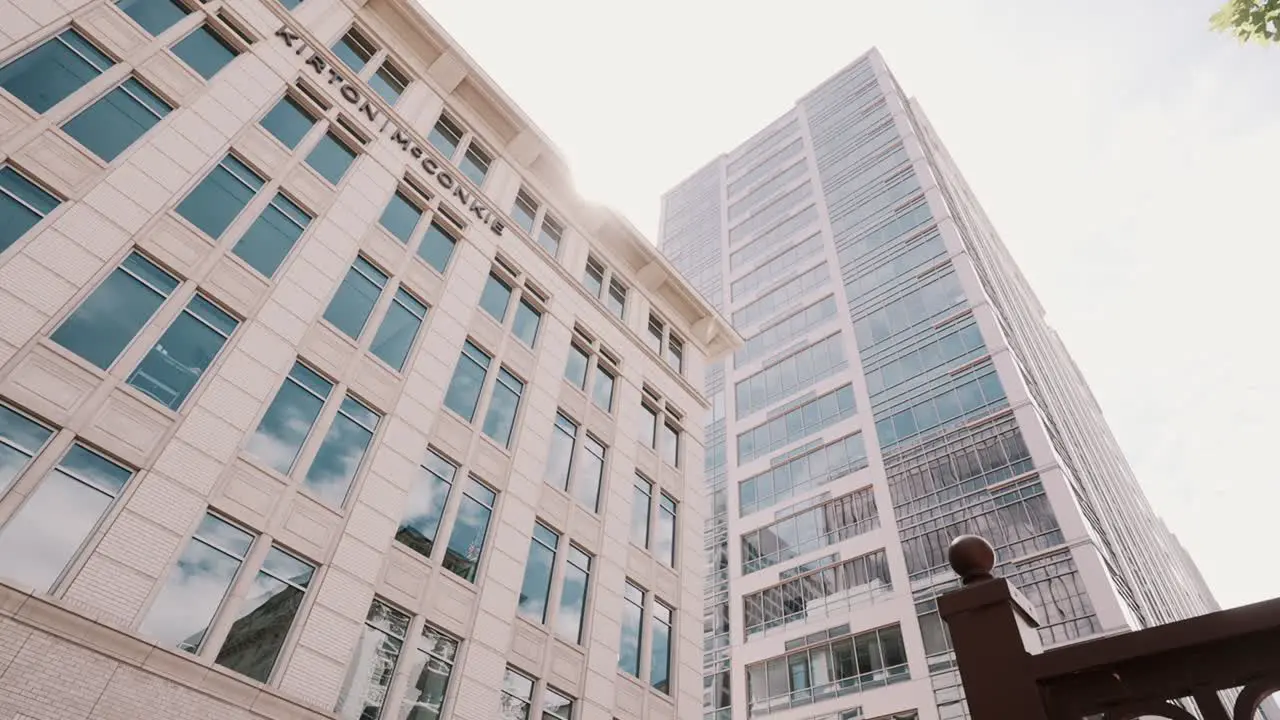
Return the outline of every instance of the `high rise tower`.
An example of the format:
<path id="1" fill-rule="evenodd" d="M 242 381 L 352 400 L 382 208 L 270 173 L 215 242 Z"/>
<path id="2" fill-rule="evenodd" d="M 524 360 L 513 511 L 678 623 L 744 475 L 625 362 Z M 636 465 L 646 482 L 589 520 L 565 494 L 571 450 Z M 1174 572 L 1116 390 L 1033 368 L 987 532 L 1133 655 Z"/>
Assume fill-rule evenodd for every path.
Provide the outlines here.
<path id="1" fill-rule="evenodd" d="M 734 357 L 707 367 L 707 392 L 715 402 L 706 430 L 708 490 L 714 500 L 704 538 L 710 558 L 704 620 L 704 718 L 962 718 L 968 713 L 935 598 L 955 585 L 945 557 L 950 539 L 969 532 L 987 537 L 998 551 L 999 573 L 1017 583 L 1039 611 L 1046 646 L 1159 624 L 1213 610 L 1212 600 L 1189 558 L 1150 507 L 1084 379 L 1045 318 L 1039 303 L 917 104 L 904 94 L 874 49 L 802 98 L 795 107 L 746 142 L 707 165 L 664 196 L 660 237 L 667 256 L 747 340 Z"/>

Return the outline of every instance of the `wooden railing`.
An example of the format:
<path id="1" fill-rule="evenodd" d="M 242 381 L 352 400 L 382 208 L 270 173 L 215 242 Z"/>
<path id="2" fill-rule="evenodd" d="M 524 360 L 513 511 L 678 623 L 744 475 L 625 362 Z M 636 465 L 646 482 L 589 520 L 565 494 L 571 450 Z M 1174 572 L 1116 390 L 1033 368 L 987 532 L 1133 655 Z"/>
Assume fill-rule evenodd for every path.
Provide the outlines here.
<path id="1" fill-rule="evenodd" d="M 948 626 L 972 720 L 1131 720 L 1149 717 L 1196 720 L 1188 708 L 1194 707 L 1204 720 L 1253 720 L 1261 703 L 1280 688 L 1280 598 L 1169 624 L 1042 651 L 1033 609 L 1019 591 L 1006 580 L 991 576 L 996 558 L 989 544 L 980 538 L 966 535 L 952 542 L 949 559 L 963 587 L 939 599 L 940 614 Z M 1238 690 L 1233 703 L 1223 702 L 1221 691 Z"/>

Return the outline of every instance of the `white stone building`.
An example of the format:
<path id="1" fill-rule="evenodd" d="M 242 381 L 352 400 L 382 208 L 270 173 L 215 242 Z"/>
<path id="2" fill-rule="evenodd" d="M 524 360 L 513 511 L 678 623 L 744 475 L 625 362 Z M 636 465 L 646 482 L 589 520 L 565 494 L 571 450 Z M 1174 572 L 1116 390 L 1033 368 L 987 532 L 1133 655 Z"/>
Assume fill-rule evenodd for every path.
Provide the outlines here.
<path id="1" fill-rule="evenodd" d="M 211 718 L 693 718 L 701 714 L 704 364 L 742 343 L 726 321 L 683 282 L 653 246 L 615 213 L 582 202 L 552 144 L 413 0 L 3 0 L 0 4 L 0 719 Z"/>

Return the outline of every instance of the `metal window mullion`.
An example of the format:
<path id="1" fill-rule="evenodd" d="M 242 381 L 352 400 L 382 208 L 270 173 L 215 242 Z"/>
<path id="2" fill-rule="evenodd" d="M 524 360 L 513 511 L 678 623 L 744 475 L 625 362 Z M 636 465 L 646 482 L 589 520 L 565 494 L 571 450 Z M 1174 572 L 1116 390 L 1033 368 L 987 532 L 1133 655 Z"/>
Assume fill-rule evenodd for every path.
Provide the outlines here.
<path id="1" fill-rule="evenodd" d="M 276 200 L 280 193 L 275 194 L 268 203 L 269 206 L 274 208 L 288 221 L 293 224 L 301 230 L 305 231 L 308 226 L 298 222 L 292 216 L 286 209 L 277 204 Z"/>
<path id="2" fill-rule="evenodd" d="M 53 38 L 73 54 L 82 60 L 93 69 L 97 70 L 100 76 L 116 64 L 113 62 L 105 68 L 100 67 L 93 61 L 88 58 L 78 49 L 63 39 L 63 32 Z M 93 44 L 84 38 L 88 44 Z"/>
<path id="3" fill-rule="evenodd" d="M 225 340 L 229 338 L 230 334 L 215 326 L 201 317 L 196 313 L 192 311 L 189 306 L 182 308 L 180 315 L 187 315 L 216 333 Z M 202 297 L 197 292 L 196 296 Z"/>
<path id="4" fill-rule="evenodd" d="M 290 375 L 286 376 L 286 380 L 293 383 L 305 392 L 320 400 L 324 403 L 328 401 L 328 395 L 322 396 L 303 383 L 295 379 Z M 332 385 L 329 390 L 332 391 Z"/>

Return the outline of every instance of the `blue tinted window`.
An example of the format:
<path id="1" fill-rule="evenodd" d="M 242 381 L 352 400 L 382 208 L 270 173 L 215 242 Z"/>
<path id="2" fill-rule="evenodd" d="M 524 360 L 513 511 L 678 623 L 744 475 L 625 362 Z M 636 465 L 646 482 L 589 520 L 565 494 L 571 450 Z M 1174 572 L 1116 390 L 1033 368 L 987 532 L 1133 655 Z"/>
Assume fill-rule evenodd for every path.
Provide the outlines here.
<path id="1" fill-rule="evenodd" d="M 289 473 L 332 388 L 331 383 L 300 363 L 296 362 L 246 446 L 246 451 L 262 460 L 266 465 L 282 474 Z"/>
<path id="2" fill-rule="evenodd" d="M 231 251 L 264 276 L 272 278 L 312 219 L 308 213 L 300 208 L 281 193 L 277 193 L 255 221 L 236 243 Z"/>
<path id="3" fill-rule="evenodd" d="M 522 299 L 517 307 L 512 329 L 514 335 L 523 343 L 532 348 L 536 341 L 541 319 L 541 312 L 526 301 Z"/>
<path id="4" fill-rule="evenodd" d="M 504 447 L 509 446 L 524 386 L 523 382 L 505 369 L 501 367 L 490 398 L 488 410 L 482 426 L 482 431 L 488 436 Z"/>
<path id="5" fill-rule="evenodd" d="M 375 52 L 371 44 L 358 34 L 355 30 L 351 30 L 340 39 L 332 48 L 333 52 L 349 67 L 358 72 L 363 69 Z"/>
<path id="6" fill-rule="evenodd" d="M 148 321 L 170 293 L 178 286 L 178 280 L 134 252 L 106 278 L 52 334 L 51 339 L 105 371 Z"/>
<path id="7" fill-rule="evenodd" d="M 238 324 L 237 320 L 201 296 L 196 295 L 155 344 L 129 378 L 130 384 L 174 410 L 178 409 L 216 357 Z"/>
<path id="8" fill-rule="evenodd" d="M 463 133 L 459 127 L 446 117 L 442 115 L 432 129 L 428 135 L 429 142 L 447 158 L 451 159 L 459 144 Z"/>
<path id="9" fill-rule="evenodd" d="M 235 48 L 207 26 L 201 26 L 174 45 L 172 49 L 173 53 L 208 81 L 240 53 Z"/>
<path id="10" fill-rule="evenodd" d="M 371 345 L 370 351 L 396 370 L 402 370 L 414 341 L 428 310 L 427 306 L 402 289 L 398 289 Z"/>
<path id="11" fill-rule="evenodd" d="M 338 413 L 325 436 L 303 481 L 305 486 L 323 502 L 333 507 L 341 507 L 345 500 L 381 417 L 377 413 L 348 396 L 343 399 Z"/>
<path id="12" fill-rule="evenodd" d="M 158 35 L 179 21 L 190 12 L 186 7 L 176 0 L 118 0 L 117 6 L 151 35 Z"/>
<path id="13" fill-rule="evenodd" d="M 293 10 L 301 4 L 302 0 L 279 0 L 280 4 L 288 10 Z"/>
<path id="14" fill-rule="evenodd" d="M 449 232 L 435 222 L 432 222 L 424 236 L 418 250 L 419 256 L 440 273 L 444 273 L 457 241 Z"/>
<path id="15" fill-rule="evenodd" d="M 92 152 L 109 163 L 169 113 L 173 109 L 168 103 L 153 93 L 134 78 L 129 78 L 122 84 L 63 124 L 62 129 Z"/>
<path id="16" fill-rule="evenodd" d="M 213 238 L 219 237 L 265 183 L 263 179 L 232 155 L 227 155 L 176 207 L 176 212 Z"/>
<path id="17" fill-rule="evenodd" d="M 38 113 L 43 113 L 113 65 L 113 61 L 74 30 L 69 29 L 0 68 L 0 86 Z"/>
<path id="18" fill-rule="evenodd" d="M 491 273 L 481 294 L 480 306 L 501 324 L 504 320 L 512 293 L 510 286 L 506 282 Z"/>
<path id="19" fill-rule="evenodd" d="M 61 200 L 40 188 L 10 167 L 0 165 L 0 254 L 12 246 L 23 234 L 59 205 Z"/>
<path id="20" fill-rule="evenodd" d="M 482 185 L 486 176 L 491 161 L 488 155 L 473 143 L 468 148 L 460 164 L 460 171 L 477 185 Z"/>
<path id="21" fill-rule="evenodd" d="M 286 95 L 264 116 L 261 122 L 262 127 L 288 147 L 294 149 L 315 123 L 315 119 L 312 114 L 291 97 Z"/>
<path id="22" fill-rule="evenodd" d="M 384 62 L 374 75 L 370 77 L 369 84 L 389 105 L 394 105 L 404 90 L 408 83 L 407 79 L 395 68 Z"/>
<path id="23" fill-rule="evenodd" d="M 356 154 L 331 133 L 327 133 L 320 141 L 306 158 L 306 162 L 322 176 L 335 185 L 339 182 L 354 160 Z"/>
<path id="24" fill-rule="evenodd" d="M 469 422 L 473 419 L 491 359 L 489 355 L 467 341 L 457 364 L 445 397 L 445 405 Z"/>
<path id="25" fill-rule="evenodd" d="M 387 280 L 387 276 L 362 257 L 358 257 L 345 277 L 325 312 L 324 318 L 341 331 L 353 339 L 358 339 L 373 308 L 376 303 Z"/>
<path id="26" fill-rule="evenodd" d="M 380 224 L 403 242 L 408 242 L 422 215 L 422 211 L 398 190 L 392 197 L 380 219 Z"/>

